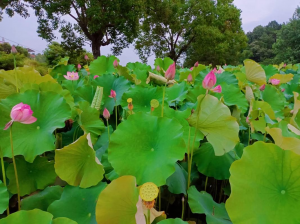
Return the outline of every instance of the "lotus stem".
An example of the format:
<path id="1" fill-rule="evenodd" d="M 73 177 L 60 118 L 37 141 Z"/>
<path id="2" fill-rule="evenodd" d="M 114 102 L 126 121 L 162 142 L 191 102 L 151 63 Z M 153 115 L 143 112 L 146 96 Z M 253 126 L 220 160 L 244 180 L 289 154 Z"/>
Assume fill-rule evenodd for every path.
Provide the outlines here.
<path id="1" fill-rule="evenodd" d="M 183 196 L 182 201 L 182 212 L 181 219 L 184 220 L 184 214 L 185 208 L 184 210 L 185 206 L 185 201 Z"/>
<path id="2" fill-rule="evenodd" d="M 16 89 L 17 93 L 19 93 L 18 82 L 18 80 L 16 70 L 16 62 L 15 55 L 13 55 L 14 57 L 14 69 L 16 84 Z"/>
<path id="3" fill-rule="evenodd" d="M 248 147 L 250 145 L 251 135 L 251 130 L 249 125 L 249 134 L 248 143 Z"/>
<path id="4" fill-rule="evenodd" d="M 20 197 L 20 190 L 18 178 L 17 169 L 15 160 L 14 155 L 13 145 L 12 132 L 12 125 L 10 128 L 10 141 L 11 145 L 12 157 L 14 169 L 15 174 L 16 182 L 18 197 L 18 210 L 20 211 L 21 202 Z"/>
<path id="5" fill-rule="evenodd" d="M 159 211 L 161 211 L 161 187 L 159 187 Z"/>
<path id="6" fill-rule="evenodd" d="M 6 188 L 7 185 L 6 180 L 5 170 L 3 156 L 1 148 L 0 150 L 1 164 L 2 170 L 3 182 Z M 10 214 L 9 207 L 8 205 L 7 210 L 7 215 L 9 215 Z"/>
<path id="7" fill-rule="evenodd" d="M 147 224 L 151 224 L 150 219 L 150 209 L 148 209 L 148 210 L 147 214 L 148 212 L 147 217 Z"/>
<path id="8" fill-rule="evenodd" d="M 117 127 L 118 121 L 117 123 L 118 119 L 117 112 L 117 104 L 115 107 L 115 112 L 116 116 L 115 114 L 116 120 L 116 125 L 115 130 Z"/>
<path id="9" fill-rule="evenodd" d="M 110 137 L 109 128 L 108 119 L 106 119 L 107 123 L 108 136 L 109 142 L 110 144 Z"/>
<path id="10" fill-rule="evenodd" d="M 189 170 L 190 156 L 190 140 L 191 128 L 189 125 L 189 132 L 188 141 L 187 154 L 188 166 L 188 170 Z M 188 189 L 189 186 L 189 182 L 187 187 Z"/>
<path id="11" fill-rule="evenodd" d="M 263 141 L 266 142 L 266 134 L 267 132 L 265 130 Z"/>
<path id="12" fill-rule="evenodd" d="M 166 89 L 167 82 L 166 82 L 163 89 L 163 95 L 162 104 L 161 117 L 163 117 L 164 107 L 165 91 Z"/>
<path id="13" fill-rule="evenodd" d="M 205 192 L 207 188 L 208 179 L 208 176 L 206 177 L 205 186 Z"/>

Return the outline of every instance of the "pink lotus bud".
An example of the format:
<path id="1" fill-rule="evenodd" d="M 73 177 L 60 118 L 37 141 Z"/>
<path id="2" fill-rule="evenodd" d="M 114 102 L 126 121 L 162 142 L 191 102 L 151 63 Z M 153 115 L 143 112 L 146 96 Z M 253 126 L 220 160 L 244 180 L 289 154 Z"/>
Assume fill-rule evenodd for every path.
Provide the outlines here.
<path id="1" fill-rule="evenodd" d="M 219 85 L 217 86 L 213 89 L 212 90 L 213 92 L 220 93 L 222 92 L 222 87 Z"/>
<path id="2" fill-rule="evenodd" d="M 116 58 L 113 63 L 113 66 L 116 68 L 118 66 L 118 62 Z"/>
<path id="3" fill-rule="evenodd" d="M 111 89 L 109 97 L 112 98 L 116 99 L 116 93 L 113 89 L 112 91 Z"/>
<path id="4" fill-rule="evenodd" d="M 249 125 L 250 124 L 249 117 L 247 115 L 246 121 Z"/>
<path id="5" fill-rule="evenodd" d="M 198 67 L 199 65 L 198 60 L 194 65 L 194 67 Z"/>
<path id="6" fill-rule="evenodd" d="M 156 70 L 159 71 L 160 71 L 160 66 L 157 65 Z"/>
<path id="7" fill-rule="evenodd" d="M 110 114 L 108 110 L 105 108 L 103 112 L 103 116 L 107 121 L 110 117 Z"/>
<path id="8" fill-rule="evenodd" d="M 72 81 L 80 79 L 79 78 L 78 73 L 76 72 L 68 72 L 66 73 L 68 74 L 63 76 L 68 80 L 72 80 Z"/>
<path id="9" fill-rule="evenodd" d="M 79 63 L 77 67 L 78 67 L 78 71 L 79 70 L 81 69 L 81 65 Z"/>
<path id="10" fill-rule="evenodd" d="M 189 74 L 187 78 L 188 83 L 189 82 L 192 82 L 193 80 L 193 78 L 191 74 Z"/>
<path id="11" fill-rule="evenodd" d="M 280 80 L 276 79 L 271 79 L 270 81 L 272 85 L 279 85 L 280 84 Z"/>
<path id="12" fill-rule="evenodd" d="M 193 70 L 194 67 L 191 67 L 190 70 Z"/>
<path id="13" fill-rule="evenodd" d="M 226 64 L 223 66 L 227 66 L 227 64 Z"/>
<path id="14" fill-rule="evenodd" d="M 86 60 L 90 59 L 89 58 L 88 55 L 85 55 L 84 58 Z"/>
<path id="15" fill-rule="evenodd" d="M 286 89 L 281 89 L 281 92 L 284 92 L 285 90 Z"/>
<path id="16" fill-rule="evenodd" d="M 206 89 L 212 89 L 216 83 L 216 77 L 213 71 L 211 71 L 211 72 L 207 74 L 202 83 L 202 86 Z"/>
<path id="17" fill-rule="evenodd" d="M 264 85 L 260 86 L 259 90 L 261 91 L 265 90 L 265 86 L 267 85 L 263 84 Z"/>
<path id="18" fill-rule="evenodd" d="M 29 124 L 33 123 L 38 119 L 32 116 L 33 112 L 28 104 L 19 103 L 13 107 L 11 111 L 10 116 L 12 120 L 6 124 L 4 130 L 7 130 L 13 123 L 14 122 L 19 122 L 25 124 Z"/>
<path id="19" fill-rule="evenodd" d="M 95 79 L 99 77 L 100 76 L 96 75 L 93 77 Z"/>
<path id="20" fill-rule="evenodd" d="M 175 78 L 176 68 L 175 62 L 172 64 L 171 64 L 165 73 L 165 78 L 167 78 L 167 80 L 173 80 Z"/>
<path id="21" fill-rule="evenodd" d="M 11 53 L 15 54 L 18 53 L 18 52 L 15 46 L 13 45 L 11 48 Z"/>
<path id="22" fill-rule="evenodd" d="M 284 69 L 287 65 L 286 62 L 283 66 Z"/>
<path id="23" fill-rule="evenodd" d="M 215 67 L 213 70 L 214 73 L 217 73 L 217 69 Z"/>

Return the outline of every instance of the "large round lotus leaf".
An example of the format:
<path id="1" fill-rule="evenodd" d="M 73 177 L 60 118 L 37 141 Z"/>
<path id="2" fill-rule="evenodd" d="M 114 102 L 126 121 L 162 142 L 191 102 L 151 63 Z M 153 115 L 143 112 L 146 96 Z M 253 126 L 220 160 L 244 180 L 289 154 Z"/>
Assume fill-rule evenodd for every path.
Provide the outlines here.
<path id="1" fill-rule="evenodd" d="M 187 96 L 187 100 L 193 103 L 197 102 L 197 97 L 202 94 L 205 94 L 206 93 L 206 89 L 204 89 L 202 85 L 197 85 L 193 87 L 189 87 L 189 90 Z"/>
<path id="2" fill-rule="evenodd" d="M 291 81 L 293 79 L 294 75 L 292 74 L 276 74 L 269 78 L 270 79 L 275 79 L 280 80 L 280 84 L 287 83 Z"/>
<path id="3" fill-rule="evenodd" d="M 234 87 L 238 87 L 238 81 L 236 77 L 233 73 L 225 71 L 226 72 L 224 72 L 220 74 L 216 74 L 217 81 L 216 84 L 217 85 L 223 84 L 227 84 Z M 222 91 L 223 93 L 223 90 Z"/>
<path id="4" fill-rule="evenodd" d="M 266 75 L 264 69 L 259 64 L 252 60 L 248 59 L 247 58 L 244 62 L 245 66 L 246 76 L 248 80 L 259 85 L 260 86 L 264 84 L 266 84 Z"/>
<path id="5" fill-rule="evenodd" d="M 231 194 L 226 203 L 226 208 L 233 223 L 270 223 L 274 224 L 291 223 L 299 223 L 300 217 L 299 209 L 300 202 L 297 198 L 300 193 L 300 171 L 299 167 L 300 161 L 300 156 L 289 150 L 284 150 L 273 144 L 269 144 L 261 142 L 256 143 L 244 149 L 244 153 L 241 159 L 234 162 L 230 168 L 231 178 L 230 176 Z"/>
<path id="6" fill-rule="evenodd" d="M 174 219 L 166 219 L 159 222 L 158 224 L 187 224 L 189 223 L 184 221 L 181 219 L 178 218 Z"/>
<path id="7" fill-rule="evenodd" d="M 215 151 L 216 156 L 220 156 L 225 154 L 227 152 L 232 150 L 239 141 L 238 133 L 239 131 L 239 126 L 235 118 L 231 116 L 231 113 L 228 107 L 221 103 L 217 98 L 210 95 L 200 95 L 198 98 L 198 105 L 196 111 L 189 117 L 188 121 L 192 126 L 197 128 L 205 135 L 207 139 L 212 145 Z M 198 124 L 196 123 L 198 119 Z M 199 117 L 197 117 L 199 113 Z"/>
<path id="8" fill-rule="evenodd" d="M 42 191 L 25 198 L 21 200 L 21 209 L 24 210 L 31 210 L 37 208 L 41 210 L 46 211 L 50 204 L 56 200 L 59 200 L 61 196 L 63 189 L 62 187 L 57 185 L 58 186 L 50 186 L 46 188 Z"/>
<path id="9" fill-rule="evenodd" d="M 57 149 L 55 153 L 55 170 L 57 174 L 61 179 L 65 181 L 70 185 L 75 186 L 79 186 L 82 188 L 87 188 L 98 184 L 103 178 L 104 170 L 102 165 L 96 156 L 90 141 L 89 133 L 88 135 L 84 134 L 86 135 L 81 136 L 77 141 L 61 149 Z"/>
<path id="10" fill-rule="evenodd" d="M 61 218 L 57 218 L 53 220 L 52 224 L 76 224 L 78 223 L 70 219 L 63 217 L 59 217 Z"/>
<path id="11" fill-rule="evenodd" d="M 130 86 L 130 82 L 127 80 L 122 76 L 118 78 L 117 77 L 113 75 L 106 74 L 102 76 L 95 79 L 95 85 L 103 87 L 103 96 L 102 101 L 103 99 L 104 105 L 100 107 L 103 109 L 106 108 L 111 112 L 113 111 L 115 104 L 119 105 L 121 101 L 123 94 L 127 91 Z M 114 99 L 109 97 L 111 89 L 112 91 L 113 89 L 116 93 L 116 104 Z"/>
<path id="12" fill-rule="evenodd" d="M 183 102 L 186 98 L 188 92 L 188 88 L 186 82 L 183 82 L 179 84 L 174 84 L 174 85 L 168 88 L 166 88 L 166 99 L 168 102 L 170 106 L 174 106 L 179 104 Z"/>
<path id="13" fill-rule="evenodd" d="M 248 109 L 248 103 L 246 98 L 239 88 L 231 85 L 226 84 L 222 84 L 222 92 L 224 99 L 224 103 L 228 106 L 236 105 L 241 111 L 243 113 L 245 113 Z"/>
<path id="14" fill-rule="evenodd" d="M 263 101 L 267 102 L 272 108 L 275 113 L 276 117 L 283 118 L 284 118 L 284 114 L 283 110 L 287 103 L 283 93 L 274 86 L 270 85 L 266 85 L 264 91 L 262 91 L 262 97 Z"/>
<path id="15" fill-rule="evenodd" d="M 22 157 L 16 157 L 16 164 L 20 189 L 20 195 L 23 196 L 32 193 L 38 189 L 42 190 L 49 185 L 54 183 L 57 176 L 54 169 L 54 161 L 49 162 L 46 157 L 36 157 L 33 163 L 29 163 L 25 161 Z M 16 194 L 17 192 L 16 182 L 13 164 L 11 163 L 8 167 L 7 171 L 7 175 L 9 182 L 8 188 L 11 193 Z"/>
<path id="16" fill-rule="evenodd" d="M 115 69 L 113 65 L 113 63 L 117 58 L 114 56 L 107 57 L 105 56 L 101 56 L 96 59 L 97 60 L 92 61 L 89 67 L 90 73 L 94 75 L 98 75 L 100 76 L 106 73 L 112 73 L 116 70 Z"/>
<path id="17" fill-rule="evenodd" d="M 49 213 L 38 209 L 33 209 L 35 210 L 25 211 L 19 211 L 12 214 L 6 217 L 7 218 L 0 219 L 0 224 L 25 224 L 52 224 L 52 220 L 53 216 Z"/>
<path id="18" fill-rule="evenodd" d="M 78 104 L 81 110 L 79 114 L 79 118 L 78 122 L 80 126 L 85 133 L 90 133 L 91 137 L 93 143 L 95 143 L 98 138 L 98 136 L 102 134 L 104 131 L 105 127 L 103 121 L 99 118 L 100 116 L 100 112 L 96 109 L 91 107 L 89 103 L 85 101 L 83 101 Z"/>
<path id="19" fill-rule="evenodd" d="M 214 201 L 211 195 L 204 191 L 198 192 L 195 186 L 193 186 L 189 188 L 188 193 L 188 203 L 193 213 L 204 214 L 206 215 L 206 220 L 207 224 L 231 224 L 231 222 L 227 213 L 225 207 L 224 203 L 219 204 Z"/>
<path id="20" fill-rule="evenodd" d="M 160 58 L 156 58 L 154 64 L 156 68 L 158 66 L 165 71 L 169 68 L 170 65 L 174 63 L 174 62 L 171 58 L 167 57 L 163 58 L 164 59 Z"/>
<path id="21" fill-rule="evenodd" d="M 176 168 L 174 173 L 169 177 L 168 178 L 166 182 L 169 191 L 174 194 L 185 194 L 186 196 L 187 184 L 188 174 L 187 172 L 180 164 L 176 163 Z"/>
<path id="22" fill-rule="evenodd" d="M 148 182 L 154 182 L 157 186 L 161 186 L 166 183 L 166 179 L 175 171 L 175 164 L 177 160 L 183 159 L 185 151 L 185 144 L 182 137 L 183 133 L 183 128 L 181 124 L 174 119 L 163 118 L 154 116 L 150 116 L 142 113 L 138 113 L 131 116 L 119 125 L 117 130 L 111 135 L 108 151 L 108 159 L 116 171 L 120 175 L 131 175 L 136 177 L 138 185 Z"/>
<path id="23" fill-rule="evenodd" d="M 137 205 L 139 198 L 139 192 L 137 187 L 136 189 L 136 179 L 132 176 L 123 176 L 113 181 L 100 193 L 97 204 L 96 209 L 96 219 L 98 223 L 121 224 L 136 224 Z"/>
<path id="24" fill-rule="evenodd" d="M 7 209 L 9 202 L 9 196 L 6 186 L 2 182 L 0 179 L 0 214 L 1 214 Z"/>
<path id="25" fill-rule="evenodd" d="M 49 206 L 48 210 L 55 218 L 60 217 L 66 217 L 79 223 L 80 224 L 97 224 L 95 216 L 95 210 L 97 199 L 101 191 L 106 187 L 106 183 L 101 182 L 96 186 L 85 189 L 79 188 L 80 187 L 65 186 L 61 197 L 59 200 L 55 201 Z"/>
<path id="26" fill-rule="evenodd" d="M 37 121 L 31 124 L 23 124 L 16 122 L 13 125 L 13 143 L 15 155 L 24 155 L 27 162 L 32 162 L 37 155 L 56 149 L 54 144 L 55 140 L 53 133 L 56 128 L 61 128 L 65 126 L 64 121 L 71 117 L 71 111 L 69 106 L 61 95 L 53 92 L 39 92 L 35 90 L 29 90 L 23 93 L 12 95 L 5 99 L 0 101 L 0 109 L 1 113 L 0 126 L 0 135 L 1 137 L 0 146 L 3 151 L 5 157 L 11 157 L 11 148 L 10 143 L 9 130 L 4 131 L 3 129 L 6 123 L 11 120 L 10 115 L 12 107 L 21 102 L 30 105 L 33 112 L 33 116 L 37 118 Z"/>
<path id="27" fill-rule="evenodd" d="M 201 147 L 194 154 L 193 158 L 193 162 L 195 162 L 198 168 L 198 171 L 203 174 L 210 177 L 214 177 L 216 179 L 221 180 L 228 179 L 230 175 L 229 171 L 230 165 L 234 162 L 236 157 L 235 153 L 237 152 L 233 151 L 228 152 L 221 156 L 216 156 L 214 152 L 213 146 L 209 143 L 205 143 L 201 145 Z"/>
<path id="28" fill-rule="evenodd" d="M 151 100 L 155 99 L 159 101 L 161 104 L 162 100 L 162 97 L 163 93 L 162 88 L 158 87 L 146 87 L 136 86 L 131 88 L 125 93 L 124 94 L 122 98 L 121 104 L 123 108 L 124 109 L 128 110 L 128 105 L 127 100 L 128 98 L 132 98 L 133 110 L 135 112 L 150 112 L 151 108 Z"/>

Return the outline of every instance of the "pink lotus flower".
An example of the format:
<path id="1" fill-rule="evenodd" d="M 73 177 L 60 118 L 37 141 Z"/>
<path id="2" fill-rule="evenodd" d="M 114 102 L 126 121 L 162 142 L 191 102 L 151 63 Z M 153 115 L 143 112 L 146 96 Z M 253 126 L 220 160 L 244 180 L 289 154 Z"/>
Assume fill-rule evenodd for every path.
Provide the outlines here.
<path id="1" fill-rule="evenodd" d="M 18 52 L 15 46 L 13 45 L 11 48 L 11 53 L 15 54 L 18 53 Z"/>
<path id="2" fill-rule="evenodd" d="M 117 59 L 115 59 L 113 63 L 113 65 L 115 68 L 119 65 Z"/>
<path id="3" fill-rule="evenodd" d="M 264 85 L 260 86 L 259 90 L 261 91 L 265 90 L 265 86 L 267 85 L 263 84 Z"/>
<path id="4" fill-rule="evenodd" d="M 198 60 L 194 65 L 194 67 L 198 67 L 199 65 Z"/>
<path id="5" fill-rule="evenodd" d="M 287 65 L 286 62 L 283 66 L 284 69 Z"/>
<path id="6" fill-rule="evenodd" d="M 156 70 L 159 71 L 160 71 L 160 67 L 161 66 L 157 65 Z"/>
<path id="7" fill-rule="evenodd" d="M 213 72 L 217 74 L 220 74 L 224 71 L 220 69 L 218 71 L 216 67 L 215 69 L 214 67 Z"/>
<path id="8" fill-rule="evenodd" d="M 172 64 L 171 64 L 165 73 L 165 78 L 167 78 L 167 80 L 173 80 L 175 78 L 176 68 L 175 62 Z"/>
<path id="9" fill-rule="evenodd" d="M 110 114 L 108 110 L 105 108 L 103 112 L 103 116 L 107 121 L 110 117 Z"/>
<path id="10" fill-rule="evenodd" d="M 211 71 L 211 72 L 207 74 L 202 83 L 202 86 L 206 89 L 212 89 L 216 83 L 216 77 L 213 71 Z"/>
<path id="11" fill-rule="evenodd" d="M 33 123 L 38 119 L 32 116 L 33 112 L 30 107 L 30 106 L 21 102 L 13 107 L 11 111 L 10 116 L 12 120 L 6 124 L 4 130 L 7 130 L 13 123 L 14 122 L 19 122 L 25 124 L 29 124 Z"/>
<path id="12" fill-rule="evenodd" d="M 80 70 L 82 68 L 80 64 L 78 64 L 77 68 L 78 66 L 78 70 Z"/>
<path id="13" fill-rule="evenodd" d="M 270 81 L 272 85 L 279 85 L 280 84 L 280 80 L 276 79 L 271 79 Z"/>
<path id="14" fill-rule="evenodd" d="M 116 101 L 116 95 L 117 95 L 115 91 L 113 90 L 111 90 L 110 93 L 109 97 L 112 98 L 114 98 Z"/>
<path id="15" fill-rule="evenodd" d="M 222 92 L 222 87 L 219 85 L 217 86 L 213 89 L 212 90 L 213 92 L 220 93 Z"/>
<path id="16" fill-rule="evenodd" d="M 190 70 L 193 70 L 194 67 L 191 67 Z"/>
<path id="17" fill-rule="evenodd" d="M 193 80 L 193 78 L 191 74 L 189 74 L 187 78 L 188 83 L 189 82 L 192 82 Z"/>
<path id="18" fill-rule="evenodd" d="M 88 60 L 89 58 L 86 54 L 84 57 L 85 60 Z"/>
<path id="19" fill-rule="evenodd" d="M 68 74 L 63 76 L 68 80 L 72 80 L 72 81 L 80 79 L 79 78 L 78 73 L 76 72 L 68 72 L 66 73 Z"/>
<path id="20" fill-rule="evenodd" d="M 96 75 L 93 77 L 95 79 L 99 77 L 100 76 Z"/>
<path id="21" fill-rule="evenodd" d="M 282 92 L 286 91 L 284 90 L 286 89 L 281 89 Z"/>

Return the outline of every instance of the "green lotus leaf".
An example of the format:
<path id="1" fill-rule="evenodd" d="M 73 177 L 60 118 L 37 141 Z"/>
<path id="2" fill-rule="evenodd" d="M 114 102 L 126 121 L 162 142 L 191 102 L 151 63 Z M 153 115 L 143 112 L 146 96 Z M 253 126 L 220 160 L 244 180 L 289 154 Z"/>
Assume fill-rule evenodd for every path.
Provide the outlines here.
<path id="1" fill-rule="evenodd" d="M 103 178 L 104 170 L 102 165 L 96 156 L 90 141 L 90 136 L 85 134 L 86 135 L 81 136 L 77 141 L 61 149 L 57 149 L 55 153 L 55 170 L 57 174 L 61 179 L 65 181 L 70 185 L 75 186 L 79 186 L 82 188 L 87 188 L 98 184 Z"/>
<path id="2" fill-rule="evenodd" d="M 5 99 L 0 101 L 0 109 L 1 113 L 0 126 L 0 135 L 1 137 L 0 146 L 3 151 L 4 157 L 11 157 L 11 148 L 10 143 L 9 130 L 4 131 L 3 129 L 6 123 L 11 120 L 10 115 L 12 107 L 21 102 L 30 105 L 33 112 L 33 116 L 37 118 L 37 121 L 31 124 L 23 124 L 16 122 L 13 125 L 12 136 L 15 155 L 24 155 L 27 162 L 32 162 L 36 156 L 48 151 L 55 150 L 55 144 L 54 146 L 55 139 L 53 133 L 55 129 L 64 127 L 65 125 L 64 121 L 71 117 L 71 111 L 69 106 L 61 95 L 53 92 L 39 92 L 35 90 L 28 90 L 27 92 L 12 95 Z"/>
<path id="3" fill-rule="evenodd" d="M 186 222 L 178 218 L 174 219 L 166 219 L 159 222 L 158 224 L 188 224 L 188 222 Z"/>
<path id="4" fill-rule="evenodd" d="M 53 214 L 54 218 L 61 217 L 66 217 L 77 222 L 81 224 L 97 224 L 95 214 L 95 209 L 98 197 L 101 191 L 106 187 L 106 183 L 101 182 L 96 186 L 84 189 L 78 187 L 68 186 L 70 185 L 65 186 L 61 197 L 59 200 L 55 201 L 49 206 L 48 211 Z"/>
<path id="5" fill-rule="evenodd" d="M 300 191 L 300 169 L 299 171 L 300 156 L 289 150 L 283 150 L 279 147 L 273 144 L 260 142 L 257 142 L 252 145 L 244 149 L 244 153 L 241 159 L 234 162 L 230 168 L 231 178 L 230 176 L 231 194 L 226 203 L 226 208 L 233 223 L 270 223 L 274 224 L 289 223 L 298 223 L 300 216 L 298 209 L 300 205 L 300 201 L 296 199 Z"/>
<path id="6" fill-rule="evenodd" d="M 228 152 L 221 156 L 216 156 L 214 152 L 213 146 L 209 143 L 203 143 L 199 149 L 195 152 L 194 153 L 193 160 L 196 164 L 199 172 L 209 177 L 214 177 L 215 179 L 220 180 L 228 179 L 230 175 L 229 170 L 230 167 L 233 162 L 238 158 L 235 151 L 232 151 Z"/>
<path id="7" fill-rule="evenodd" d="M 263 68 L 259 64 L 252 60 L 248 59 L 247 58 L 244 62 L 245 66 L 246 76 L 249 81 L 257 84 L 260 86 L 264 84 L 266 84 L 266 74 Z"/>
<path id="8" fill-rule="evenodd" d="M 141 85 L 145 86 L 146 85 L 146 81 L 148 77 L 148 71 L 150 71 L 152 67 L 145 64 L 138 62 L 134 62 L 136 63 L 127 63 L 126 67 L 130 70 L 132 74 L 131 75 L 133 78 L 136 85 Z"/>
<path id="9" fill-rule="evenodd" d="M 50 204 L 56 200 L 59 200 L 63 191 L 63 189 L 62 187 L 57 185 L 58 186 L 50 186 L 46 188 L 42 191 L 25 198 L 21 200 L 21 209 L 24 210 L 31 210 L 36 208 L 41 210 L 46 211 Z"/>
<path id="10" fill-rule="evenodd" d="M 46 157 L 38 157 L 31 163 L 26 162 L 22 157 L 16 157 L 16 164 L 17 170 L 20 189 L 20 195 L 23 196 L 31 193 L 37 190 L 42 190 L 49 185 L 54 183 L 56 178 L 56 174 L 54 168 L 54 161 L 49 162 Z M 10 164 L 6 172 L 9 180 L 8 190 L 15 195 L 17 192 L 16 182 L 13 164 Z"/>
<path id="11" fill-rule="evenodd" d="M 174 194 L 185 194 L 186 196 L 187 184 L 188 174 L 187 172 L 180 164 L 176 163 L 175 168 L 175 172 L 169 177 L 168 178 L 166 182 L 169 191 Z"/>
<path id="12" fill-rule="evenodd" d="M 225 83 L 233 87 L 233 86 L 237 88 L 238 86 L 238 80 L 234 74 L 230 72 L 226 72 L 226 71 L 220 74 L 216 74 L 216 76 L 217 80 L 216 85 L 226 84 Z"/>
<path id="13" fill-rule="evenodd" d="M 223 203 L 219 204 L 214 201 L 212 196 L 206 192 L 204 191 L 198 192 L 195 186 L 191 186 L 188 191 L 188 203 L 193 213 L 204 214 L 206 215 L 206 220 L 207 224 L 231 224 L 231 222 L 225 208 L 225 204 Z"/>
<path id="14" fill-rule="evenodd" d="M 136 179 L 132 176 L 123 176 L 113 181 L 100 193 L 96 207 L 96 219 L 98 223 L 121 224 L 134 224 L 139 223 L 135 220 L 137 220 L 139 214 L 137 214 L 138 211 L 137 206 L 139 199 L 139 192 L 136 186 Z"/>
<path id="15" fill-rule="evenodd" d="M 96 109 L 91 107 L 89 103 L 85 101 L 83 101 L 79 103 L 79 109 L 80 107 L 81 111 L 79 114 L 79 118 L 78 122 L 80 126 L 85 133 L 90 133 L 92 142 L 95 143 L 98 138 L 98 136 L 102 134 L 104 132 L 105 128 L 103 121 L 99 119 L 100 115 L 100 112 Z"/>
<path id="16" fill-rule="evenodd" d="M 185 144 L 182 137 L 183 129 L 179 122 L 174 119 L 163 118 L 154 116 L 150 116 L 142 113 L 138 113 L 131 116 L 119 125 L 117 130 L 111 135 L 108 151 L 108 158 L 118 175 L 130 175 L 135 176 L 139 185 L 140 185 L 146 182 L 152 182 L 159 186 L 166 184 L 166 180 L 175 170 L 175 164 L 177 160 L 183 159 L 185 151 Z"/>
<path id="17" fill-rule="evenodd" d="M 253 101 L 253 108 L 251 109 L 255 110 L 259 110 L 263 112 L 265 113 L 263 114 L 267 114 L 270 119 L 275 120 L 276 118 L 275 114 L 271 106 L 271 105 L 266 102 L 262 101 Z"/>
<path id="18" fill-rule="evenodd" d="M 198 96 L 206 93 L 206 89 L 203 88 L 202 85 L 197 85 L 193 87 L 190 87 L 187 95 L 187 100 L 193 103 L 197 102 L 197 98 Z"/>
<path id="19" fill-rule="evenodd" d="M 96 59 L 97 60 L 92 61 L 89 67 L 89 70 L 91 74 L 96 75 L 102 76 L 102 75 L 107 73 L 111 73 L 115 72 L 115 67 L 114 69 L 113 63 L 117 58 L 114 56 L 107 57 L 105 56 L 101 56 Z"/>
<path id="20" fill-rule="evenodd" d="M 0 181 L 0 214 L 2 214 L 7 208 L 9 204 L 9 195 L 7 189 L 7 188 L 1 180 Z"/>
<path id="21" fill-rule="evenodd" d="M 0 99 L 3 99 L 16 92 L 16 87 L 12 86 L 14 85 L 5 84 L 3 78 L 0 78 Z"/>
<path id="22" fill-rule="evenodd" d="M 154 63 L 155 69 L 158 66 L 165 71 L 169 68 L 170 65 L 174 63 L 174 62 L 171 58 L 167 57 L 163 58 L 164 59 L 160 58 L 156 58 Z"/>
<path id="23" fill-rule="evenodd" d="M 182 71 L 181 69 L 179 77 L 179 81 L 182 81 L 187 80 L 188 75 L 191 74 L 193 78 L 193 82 L 194 82 L 196 78 L 199 74 L 201 71 L 206 69 L 206 66 L 201 64 L 199 64 L 198 67 L 193 67 L 193 70 L 187 69 L 189 70 Z"/>
<path id="24" fill-rule="evenodd" d="M 12 214 L 6 217 L 7 218 L 0 219 L 0 224 L 11 224 L 15 223 L 15 224 L 19 223 L 23 223 L 25 224 L 29 223 L 34 224 L 52 224 L 52 217 L 53 217 L 50 213 L 37 209 L 33 209 L 35 210 L 25 211 L 19 211 Z"/>
<path id="25" fill-rule="evenodd" d="M 186 82 L 183 82 L 179 84 L 175 84 L 171 87 L 170 88 L 166 88 L 166 99 L 168 102 L 170 106 L 175 106 L 182 103 L 185 99 L 187 95 L 188 91 L 188 88 Z"/>
<path id="26" fill-rule="evenodd" d="M 268 80 L 269 80 L 271 76 L 272 76 L 278 73 L 278 69 L 273 66 L 274 65 L 269 65 L 267 66 L 261 65 L 263 68 L 266 74 L 267 81 Z"/>
<path id="27" fill-rule="evenodd" d="M 238 133 L 239 131 L 239 126 L 235 118 L 231 116 L 231 113 L 228 107 L 221 103 L 217 98 L 210 95 L 203 96 L 202 95 L 198 97 L 198 104 L 197 108 L 193 114 L 189 117 L 188 121 L 190 125 L 197 128 L 205 135 L 207 139 L 212 145 L 215 151 L 216 156 L 220 156 L 232 150 L 239 141 Z"/>
<path id="28" fill-rule="evenodd" d="M 267 102 L 272 108 L 275 113 L 276 117 L 278 117 L 282 119 L 284 118 L 284 114 L 283 110 L 287 103 L 283 93 L 274 86 L 270 85 L 266 85 L 264 91 L 262 91 L 262 97 L 263 101 Z"/>
<path id="29" fill-rule="evenodd" d="M 126 67 L 119 65 L 116 67 L 118 75 L 122 76 L 129 81 L 133 83 L 134 83 L 134 80 L 131 74 L 130 73 L 129 69 Z"/>
<path id="30" fill-rule="evenodd" d="M 103 87 L 103 99 L 104 104 L 102 107 L 103 109 L 106 108 L 111 112 L 113 111 L 115 105 L 115 101 L 114 99 L 109 97 L 111 89 L 112 91 L 113 89 L 116 93 L 116 100 L 117 105 L 119 105 L 121 101 L 123 94 L 127 91 L 130 86 L 130 82 L 123 77 L 122 76 L 118 78 L 117 77 L 113 75 L 106 74 L 102 76 L 101 76 L 96 79 L 95 80 L 95 85 Z"/>
<path id="31" fill-rule="evenodd" d="M 246 98 L 239 88 L 232 85 L 224 84 L 222 84 L 222 93 L 224 98 L 224 102 L 227 106 L 231 106 L 235 105 L 240 109 L 242 113 L 245 113 L 248 109 L 248 103 Z"/>
<path id="32" fill-rule="evenodd" d="M 124 109 L 128 110 L 128 105 L 127 100 L 128 98 L 132 98 L 132 102 L 134 107 L 133 110 L 135 112 L 150 112 L 151 108 L 151 100 L 154 99 L 158 100 L 160 104 L 162 101 L 162 97 L 163 93 L 162 88 L 158 87 L 148 87 L 134 86 L 136 87 L 132 87 L 126 92 L 125 92 L 122 98 L 121 105 Z"/>
<path id="33" fill-rule="evenodd" d="M 59 217 L 61 218 L 57 218 L 53 220 L 52 224 L 76 224 L 78 223 L 70 219 L 63 217 Z"/>

